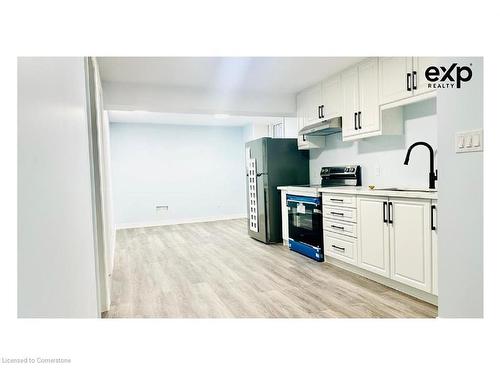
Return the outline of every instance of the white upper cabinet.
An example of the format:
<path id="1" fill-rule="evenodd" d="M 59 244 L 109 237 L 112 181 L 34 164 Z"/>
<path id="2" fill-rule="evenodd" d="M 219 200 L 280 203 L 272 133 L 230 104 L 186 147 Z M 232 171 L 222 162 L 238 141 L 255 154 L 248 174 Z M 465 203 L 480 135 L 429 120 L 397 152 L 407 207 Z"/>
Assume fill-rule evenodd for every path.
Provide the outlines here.
<path id="1" fill-rule="evenodd" d="M 311 100 L 309 96 L 315 94 L 315 91 L 307 90 L 302 92 L 297 95 L 297 132 L 307 125 L 307 119 L 310 115 L 311 110 L 310 107 Z M 297 135 L 298 149 L 305 150 L 317 148 L 321 148 L 325 146 L 325 137 L 319 136 L 309 136 Z"/>
<path id="2" fill-rule="evenodd" d="M 395 101 L 412 96 L 411 82 L 412 62 L 412 57 L 381 57 L 379 60 L 379 76 L 380 80 L 379 85 L 379 89 L 380 103 L 383 104 Z"/>
<path id="3" fill-rule="evenodd" d="M 359 102 L 358 125 L 358 133 L 364 134 L 379 131 L 380 129 L 379 114 L 379 96 L 378 59 L 374 58 L 365 61 L 360 64 L 358 69 L 359 73 Z"/>
<path id="4" fill-rule="evenodd" d="M 343 97 L 342 92 L 341 79 L 340 75 L 336 75 L 322 83 L 322 103 L 321 114 L 323 120 L 327 120 L 338 117 L 341 117 L 343 113 Z"/>
<path id="5" fill-rule="evenodd" d="M 395 199 L 391 198 L 389 204 L 389 211 L 391 270 L 391 278 L 395 280 L 428 292 L 432 292 L 432 277 L 431 270 L 432 266 L 431 237 L 431 225 L 430 221 L 431 209 L 431 202 L 427 200 L 409 199 Z"/>
<path id="6" fill-rule="evenodd" d="M 341 76 L 342 86 L 343 112 L 342 119 L 342 133 L 343 139 L 355 135 L 357 130 L 357 121 L 359 102 L 358 67 L 356 66 L 343 72 Z"/>
<path id="7" fill-rule="evenodd" d="M 381 134 L 380 120 L 378 82 L 378 58 L 370 58 L 362 62 L 356 66 L 345 71 L 342 74 L 343 107 L 342 126 L 343 141 L 354 140 Z"/>
<path id="8" fill-rule="evenodd" d="M 305 126 L 313 124 L 320 121 L 321 115 L 320 109 L 322 101 L 322 88 L 320 84 L 310 88 L 306 90 L 303 97 L 305 101 L 304 105 L 305 113 Z"/>
<path id="9" fill-rule="evenodd" d="M 425 72 L 429 66 L 435 66 L 437 62 L 437 57 L 413 57 L 413 74 L 415 75 L 414 80 L 415 83 L 413 87 L 413 92 L 417 95 L 432 91 L 436 90 L 428 87 L 428 82 L 425 77 Z"/>
<path id="10" fill-rule="evenodd" d="M 437 58 L 427 57 L 379 57 L 380 99 L 380 105 L 396 102 L 400 100 L 410 98 L 428 92 L 435 90 L 428 87 L 428 83 L 425 77 L 425 72 L 428 67 L 435 64 Z"/>
<path id="11" fill-rule="evenodd" d="M 431 62 L 429 58 L 393 57 L 384 57 L 380 58 L 369 58 L 322 82 L 301 92 L 297 96 L 297 116 L 301 118 L 298 129 L 337 117 L 342 117 L 342 141 L 351 141 L 384 134 L 401 134 L 403 126 L 403 111 L 401 106 L 393 106 L 395 102 L 429 91 L 420 78 L 425 76 L 425 71 Z M 307 147 L 305 138 L 299 141 L 303 148 L 324 147 L 324 137 L 316 137 L 315 146 Z M 381 106 L 391 102 L 389 106 Z"/>

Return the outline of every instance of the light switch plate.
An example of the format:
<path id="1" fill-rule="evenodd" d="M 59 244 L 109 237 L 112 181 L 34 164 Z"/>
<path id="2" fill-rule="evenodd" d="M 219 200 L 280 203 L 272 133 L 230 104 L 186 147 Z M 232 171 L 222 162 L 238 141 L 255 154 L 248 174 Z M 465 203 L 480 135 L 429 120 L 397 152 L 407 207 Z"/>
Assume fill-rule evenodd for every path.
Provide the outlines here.
<path id="1" fill-rule="evenodd" d="M 483 151 L 483 129 L 476 129 L 478 130 L 473 130 L 465 132 L 457 132 L 455 135 L 455 149 L 456 153 L 476 152 Z"/>

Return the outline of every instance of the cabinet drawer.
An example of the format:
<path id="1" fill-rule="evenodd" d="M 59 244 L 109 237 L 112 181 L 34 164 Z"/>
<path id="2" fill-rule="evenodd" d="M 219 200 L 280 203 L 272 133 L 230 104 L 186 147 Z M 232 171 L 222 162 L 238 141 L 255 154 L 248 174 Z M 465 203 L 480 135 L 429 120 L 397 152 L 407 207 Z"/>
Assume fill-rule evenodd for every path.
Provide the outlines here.
<path id="1" fill-rule="evenodd" d="M 355 223 L 351 223 L 334 220 L 324 219 L 323 222 L 323 229 L 330 232 L 342 234 L 347 235 L 353 237 L 357 237 L 357 231 Z"/>
<path id="2" fill-rule="evenodd" d="M 347 207 L 325 206 L 323 206 L 323 219 L 338 220 L 353 222 L 356 222 L 356 209 Z"/>
<path id="3" fill-rule="evenodd" d="M 356 264 L 357 253 L 356 240 L 353 238 L 347 236 L 335 234 L 325 231 L 324 232 L 324 251 L 325 255 L 353 264 Z"/>
<path id="4" fill-rule="evenodd" d="M 348 195 L 332 193 L 322 193 L 322 201 L 323 205 L 331 206 L 335 206 L 346 207 L 356 208 L 356 197 L 353 195 Z"/>

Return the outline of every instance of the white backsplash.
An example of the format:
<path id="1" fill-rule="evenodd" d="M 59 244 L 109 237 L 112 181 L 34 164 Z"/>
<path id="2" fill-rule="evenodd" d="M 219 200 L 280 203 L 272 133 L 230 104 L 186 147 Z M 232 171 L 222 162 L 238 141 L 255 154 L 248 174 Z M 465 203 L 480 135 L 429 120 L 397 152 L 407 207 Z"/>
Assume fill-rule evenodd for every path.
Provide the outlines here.
<path id="1" fill-rule="evenodd" d="M 326 148 L 310 150 L 310 184 L 318 184 L 321 180 L 319 173 L 322 166 L 333 166 L 354 164 L 362 166 L 362 182 L 363 186 L 371 185 L 391 187 L 428 187 L 429 155 L 427 148 L 419 146 L 413 149 L 408 166 L 403 164 L 408 147 L 415 142 L 424 141 L 430 144 L 435 150 L 435 168 L 437 168 L 439 160 L 439 154 L 437 150 L 437 129 L 436 100 L 432 99 L 406 106 L 404 110 L 404 129 L 402 135 L 378 136 L 352 142 L 342 142 L 341 133 L 326 137 Z M 436 185 L 439 189 L 439 178 Z"/>

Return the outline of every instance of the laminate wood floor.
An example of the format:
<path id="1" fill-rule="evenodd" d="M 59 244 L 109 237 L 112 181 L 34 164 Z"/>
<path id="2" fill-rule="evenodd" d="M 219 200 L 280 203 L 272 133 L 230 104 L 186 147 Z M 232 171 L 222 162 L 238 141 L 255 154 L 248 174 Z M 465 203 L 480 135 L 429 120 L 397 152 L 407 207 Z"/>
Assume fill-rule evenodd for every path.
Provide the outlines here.
<path id="1" fill-rule="evenodd" d="M 245 219 L 119 230 L 117 234 L 114 271 L 112 278 L 112 291 L 111 308 L 106 317 L 114 318 L 127 317 L 142 318 L 151 317 L 174 318 L 371 318 L 377 317 L 392 318 L 421 318 L 438 316 L 436 307 L 375 282 L 326 263 L 319 263 L 290 251 L 282 245 L 266 245 L 248 237 Z"/>

